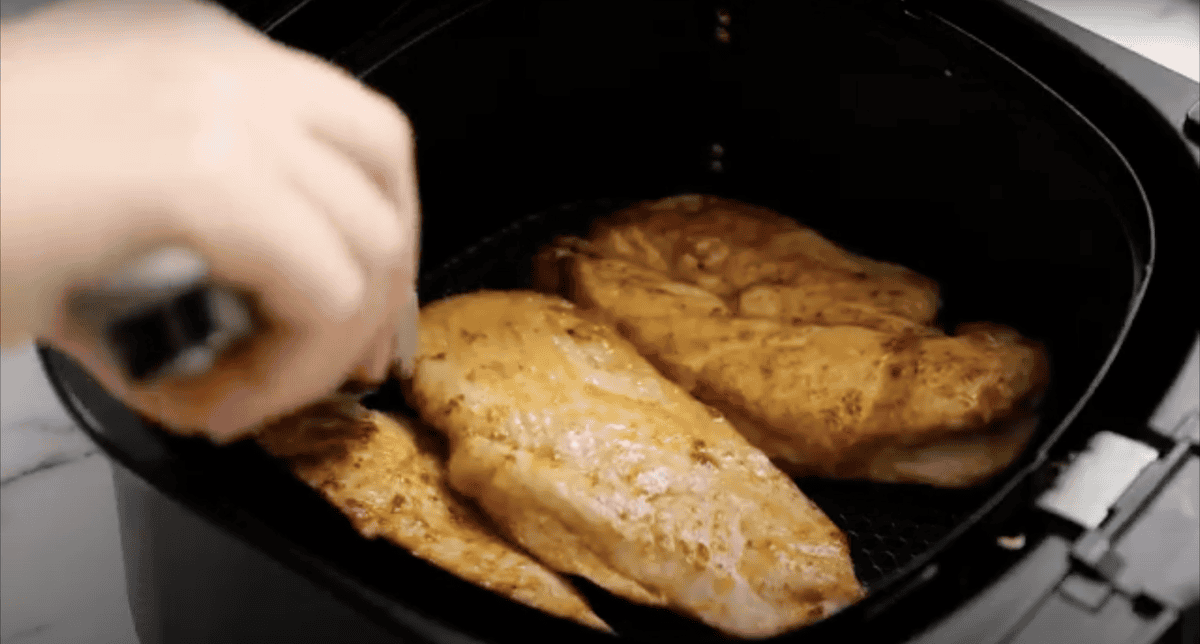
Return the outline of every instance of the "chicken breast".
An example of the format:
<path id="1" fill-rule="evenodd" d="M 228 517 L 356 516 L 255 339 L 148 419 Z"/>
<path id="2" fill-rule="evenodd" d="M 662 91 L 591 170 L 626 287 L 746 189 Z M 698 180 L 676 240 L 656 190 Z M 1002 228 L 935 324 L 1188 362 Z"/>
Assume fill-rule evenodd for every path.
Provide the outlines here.
<path id="1" fill-rule="evenodd" d="M 451 491 L 446 482 L 446 451 L 442 437 L 410 420 L 367 410 L 349 398 L 337 398 L 321 402 L 263 428 L 256 440 L 267 452 L 286 461 L 293 472 L 349 518 L 357 530 L 367 538 L 383 538 L 468 581 L 519 602 L 606 632 L 609 628 L 590 608 L 578 592 L 559 576 L 500 537 L 488 519 L 469 502 Z"/>
<path id="2" fill-rule="evenodd" d="M 791 474 L 920 483 L 954 487 L 976 484 L 1013 462 L 1036 427 L 1032 403 L 1046 387 L 1048 368 L 1042 348 L 1001 325 L 967 324 L 952 338 L 928 323 L 936 310 L 936 287 L 903 269 L 846 255 L 842 260 L 829 246 L 813 241 L 816 268 L 771 274 L 794 284 L 837 274 L 837 261 L 861 266 L 867 282 L 898 284 L 895 297 L 868 291 L 852 295 L 862 315 L 857 318 L 825 297 L 841 297 L 842 280 L 818 299 L 813 317 L 801 298 L 790 304 L 785 297 L 747 312 L 746 301 L 781 286 L 751 282 L 726 268 L 703 274 L 721 280 L 714 288 L 701 279 L 680 279 L 680 270 L 660 261 L 664 239 L 687 240 L 685 232 L 702 227 L 683 215 L 697 203 L 701 222 L 724 221 L 731 258 L 739 255 L 740 244 L 765 248 L 781 246 L 763 235 L 793 236 L 786 223 L 760 224 L 772 216 L 746 206 L 745 216 L 727 201 L 698 198 L 668 200 L 665 212 L 652 203 L 639 213 L 628 211 L 596 225 L 595 242 L 567 238 L 540 255 L 536 280 L 542 288 L 563 291 L 585 309 L 614 324 L 668 377 L 725 414 L 738 430 Z M 622 244 L 613 239 L 656 239 L 656 243 Z"/>
<path id="3" fill-rule="evenodd" d="M 717 411 L 702 404 L 660 374 L 612 328 L 586 319 L 566 300 L 530 292 L 482 292 L 442 300 L 426 306 L 421 313 L 421 341 L 411 386 L 411 399 L 425 420 L 448 435 L 451 447 L 450 480 L 455 489 L 475 499 L 512 539 L 556 571 L 581 576 L 633 602 L 669 606 L 730 634 L 749 637 L 769 636 L 821 619 L 863 596 L 853 572 L 846 537 L 762 452 L 749 444 Z"/>
<path id="4" fill-rule="evenodd" d="M 716 296 L 741 317 L 780 319 L 799 324 L 851 324 L 890 331 L 905 330 L 934 322 L 940 297 L 936 282 L 901 266 L 854 255 L 825 239 L 814 230 L 767 209 L 711 196 L 686 195 L 640 204 L 597 221 L 586 244 L 597 256 L 624 260 L 659 273 L 673 281 L 695 285 Z"/>

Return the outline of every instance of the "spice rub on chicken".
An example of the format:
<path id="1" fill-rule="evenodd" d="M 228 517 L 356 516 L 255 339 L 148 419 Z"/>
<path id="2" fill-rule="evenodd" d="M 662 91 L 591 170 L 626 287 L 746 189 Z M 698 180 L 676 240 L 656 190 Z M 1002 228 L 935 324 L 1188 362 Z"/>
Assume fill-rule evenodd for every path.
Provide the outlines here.
<path id="1" fill-rule="evenodd" d="M 510 538 L 555 571 L 584 577 L 617 595 L 639 603 L 668 606 L 730 634 L 749 637 L 769 636 L 820 620 L 863 596 L 853 572 L 846 537 L 761 451 L 748 443 L 719 412 L 697 401 L 659 373 L 611 327 L 583 318 L 571 303 L 556 297 L 520 291 L 473 293 L 428 304 L 421 312 L 421 338 L 409 395 L 424 419 L 449 437 L 451 485 L 476 501 Z"/>
<path id="2" fill-rule="evenodd" d="M 1002 469 L 1020 453 L 1037 423 L 1030 405 L 1048 384 L 1047 360 L 1041 347 L 1003 326 L 984 323 L 966 324 L 949 337 L 935 326 L 939 293 L 936 283 L 903 267 L 853 255 L 793 220 L 765 209 L 715 197 L 689 195 L 640 204 L 596 222 L 589 239 L 563 238 L 542 252 L 535 262 L 535 282 L 541 290 L 560 293 L 616 327 L 667 376 L 726 415 L 738 430 L 791 474 L 956 486 L 976 484 Z"/>
<path id="3" fill-rule="evenodd" d="M 265 427 L 256 440 L 269 453 L 285 461 L 297 477 L 316 490 L 349 518 L 357 530 L 366 538 L 382 538 L 470 582 L 527 605 L 605 631 L 609 630 L 572 585 L 500 537 L 478 509 L 449 489 L 446 480 L 446 453 L 443 438 L 415 421 L 368 410 L 352 399 L 339 397 L 320 402 Z"/>

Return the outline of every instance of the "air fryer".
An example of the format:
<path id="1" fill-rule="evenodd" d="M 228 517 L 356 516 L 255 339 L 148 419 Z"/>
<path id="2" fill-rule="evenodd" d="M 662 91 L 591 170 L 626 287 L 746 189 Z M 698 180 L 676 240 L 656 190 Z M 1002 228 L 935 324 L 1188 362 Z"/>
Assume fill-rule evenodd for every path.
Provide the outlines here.
<path id="1" fill-rule="evenodd" d="M 641 199 L 698 191 L 773 207 L 854 251 L 911 267 L 942 284 L 942 325 L 981 319 L 1007 324 L 1046 344 L 1053 374 L 1035 437 L 1018 461 L 983 485 L 965 490 L 810 479 L 796 482 L 846 532 L 867 599 L 822 622 L 773 639 L 780 642 L 1155 642 L 1195 636 L 1197 589 L 1197 422 L 1194 414 L 1170 430 L 1147 424 L 1174 379 L 1200 325 L 1193 292 L 1200 153 L 1185 133 L 1186 112 L 1200 95 L 1195 84 L 1018 0 L 960 3 L 845 0 L 838 2 L 651 2 L 535 1 L 350 3 L 230 2 L 231 8 L 278 39 L 330 59 L 397 101 L 414 122 L 423 213 L 421 300 L 486 288 L 527 288 L 532 254 L 557 235 L 585 233 L 591 220 Z M 111 398 L 69 358 L 43 346 L 42 361 L 63 402 L 113 461 L 131 607 L 142 644 L 206 642 L 610 642 L 610 637 L 479 589 L 384 542 L 363 540 L 343 517 L 251 442 L 223 448 L 166 434 Z M 620 639 L 648 642 L 721 641 L 715 631 L 665 610 L 636 606 L 574 579 Z M 1152 450 L 1137 475 L 1075 500 L 1106 517 L 1094 526 L 1047 493 L 1066 477 L 1094 477 L 1098 433 Z M 395 382 L 367 404 L 404 411 Z"/>

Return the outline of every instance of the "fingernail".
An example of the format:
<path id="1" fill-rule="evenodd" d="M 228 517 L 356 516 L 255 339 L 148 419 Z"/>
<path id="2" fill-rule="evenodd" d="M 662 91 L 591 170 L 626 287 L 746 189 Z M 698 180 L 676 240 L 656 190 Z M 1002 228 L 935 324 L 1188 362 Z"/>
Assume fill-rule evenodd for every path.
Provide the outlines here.
<path id="1" fill-rule="evenodd" d="M 338 288 L 333 290 L 334 299 L 329 303 L 332 310 L 328 312 L 332 319 L 341 321 L 349 319 L 361 312 L 366 290 L 365 277 L 356 268 L 351 278 L 341 281 Z"/>
<path id="2" fill-rule="evenodd" d="M 399 319 L 393 356 L 398 363 L 402 377 L 408 378 L 412 376 L 419 342 L 419 306 L 417 293 L 414 286 L 408 301 L 405 305 Z"/>
<path id="3" fill-rule="evenodd" d="M 386 345 L 377 349 L 372 359 L 370 375 L 373 379 L 372 382 L 382 382 L 386 380 L 391 369 L 391 364 L 396 351 L 396 346 L 397 340 L 394 334 L 388 340 Z"/>

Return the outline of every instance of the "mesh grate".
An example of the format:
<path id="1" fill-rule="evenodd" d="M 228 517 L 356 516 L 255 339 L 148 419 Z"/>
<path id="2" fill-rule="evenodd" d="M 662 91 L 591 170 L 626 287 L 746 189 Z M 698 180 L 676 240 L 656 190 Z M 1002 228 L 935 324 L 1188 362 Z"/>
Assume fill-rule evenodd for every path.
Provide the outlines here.
<path id="1" fill-rule="evenodd" d="M 848 536 L 856 574 L 861 582 L 871 589 L 935 544 L 960 523 L 983 498 L 982 494 L 913 486 L 900 486 L 851 481 L 802 479 L 797 481 L 799 486 Z"/>
<path id="2" fill-rule="evenodd" d="M 874 484 L 863 482 L 802 479 L 797 484 L 848 535 L 856 574 L 869 589 L 877 586 L 915 557 L 932 547 L 986 498 L 986 490 L 965 491 L 936 489 L 920 486 Z M 533 256 L 546 244 L 562 234 L 585 235 L 593 218 L 611 213 L 631 202 L 614 200 L 600 200 L 567 205 L 520 219 L 423 274 L 421 292 L 423 302 L 481 289 L 529 288 Z"/>

